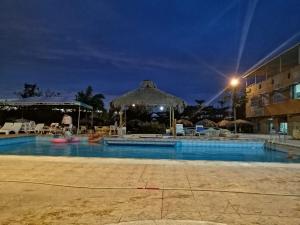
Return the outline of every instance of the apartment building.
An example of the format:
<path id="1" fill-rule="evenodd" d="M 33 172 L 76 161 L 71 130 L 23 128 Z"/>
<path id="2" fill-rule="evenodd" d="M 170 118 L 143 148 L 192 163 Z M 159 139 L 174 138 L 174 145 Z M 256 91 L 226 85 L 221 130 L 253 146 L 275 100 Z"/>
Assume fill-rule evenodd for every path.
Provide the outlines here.
<path id="1" fill-rule="evenodd" d="M 254 131 L 260 133 L 268 133 L 273 130 L 284 132 L 292 135 L 294 130 L 300 128 L 300 42 L 298 44 L 283 52 L 279 55 L 243 76 L 246 81 L 246 95 L 248 100 L 246 106 L 246 117 L 255 124 Z"/>

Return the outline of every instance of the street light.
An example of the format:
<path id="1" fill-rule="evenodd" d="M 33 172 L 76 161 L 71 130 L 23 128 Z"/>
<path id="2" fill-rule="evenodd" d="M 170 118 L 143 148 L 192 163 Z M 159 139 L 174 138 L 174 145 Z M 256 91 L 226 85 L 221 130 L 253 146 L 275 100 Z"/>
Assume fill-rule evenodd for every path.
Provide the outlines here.
<path id="1" fill-rule="evenodd" d="M 239 84 L 239 79 L 234 77 L 234 78 L 231 79 L 230 84 L 233 88 L 237 87 Z"/>
<path id="2" fill-rule="evenodd" d="M 238 78 L 234 77 L 230 79 L 230 85 L 233 89 L 232 94 L 232 103 L 233 109 L 234 125 L 234 129 L 236 135 L 237 132 L 236 115 L 236 89 L 240 82 Z"/>

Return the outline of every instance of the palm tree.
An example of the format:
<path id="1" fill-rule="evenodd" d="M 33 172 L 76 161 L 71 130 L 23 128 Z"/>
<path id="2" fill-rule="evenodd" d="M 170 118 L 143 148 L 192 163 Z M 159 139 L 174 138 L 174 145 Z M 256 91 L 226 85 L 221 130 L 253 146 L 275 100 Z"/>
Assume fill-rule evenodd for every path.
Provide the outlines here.
<path id="1" fill-rule="evenodd" d="M 88 86 L 85 91 L 79 91 L 76 96 L 76 100 L 92 106 L 94 110 L 98 110 L 105 111 L 104 104 L 103 100 L 105 99 L 104 95 L 100 93 L 93 95 L 93 88 L 90 86 Z"/>
<path id="2" fill-rule="evenodd" d="M 35 97 L 39 97 L 43 94 L 42 93 L 39 88 L 37 84 L 32 84 L 26 83 L 24 84 L 24 88 L 21 92 L 17 92 L 16 94 L 23 98 Z"/>

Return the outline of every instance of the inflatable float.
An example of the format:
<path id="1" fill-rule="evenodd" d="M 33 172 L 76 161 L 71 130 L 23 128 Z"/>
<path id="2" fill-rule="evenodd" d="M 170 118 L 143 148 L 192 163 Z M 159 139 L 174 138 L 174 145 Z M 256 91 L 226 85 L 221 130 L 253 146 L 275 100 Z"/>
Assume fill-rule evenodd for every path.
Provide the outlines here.
<path id="1" fill-rule="evenodd" d="M 80 142 L 80 139 L 76 137 L 73 137 L 69 139 L 65 138 L 53 138 L 51 141 L 51 142 L 56 144 L 65 143 L 75 143 Z"/>

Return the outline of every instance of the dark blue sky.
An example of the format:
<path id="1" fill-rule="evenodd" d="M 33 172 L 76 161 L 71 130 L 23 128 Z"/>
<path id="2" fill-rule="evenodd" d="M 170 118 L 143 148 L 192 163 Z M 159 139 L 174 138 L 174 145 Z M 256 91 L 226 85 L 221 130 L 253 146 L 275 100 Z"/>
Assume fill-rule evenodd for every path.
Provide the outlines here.
<path id="1" fill-rule="evenodd" d="M 194 99 L 209 99 L 226 85 L 226 77 L 238 70 L 240 74 L 282 44 L 286 42 L 279 51 L 292 45 L 300 40 L 300 0 L 205 0 L 125 0 L 0 0 L 0 97 L 13 97 L 14 92 L 21 89 L 24 82 L 35 82 L 44 89 L 48 88 L 59 91 L 66 95 L 73 95 L 90 84 L 94 87 L 95 91 L 104 93 L 108 100 L 137 86 L 142 79 L 153 79 L 160 88 L 177 95 L 192 103 Z"/>

